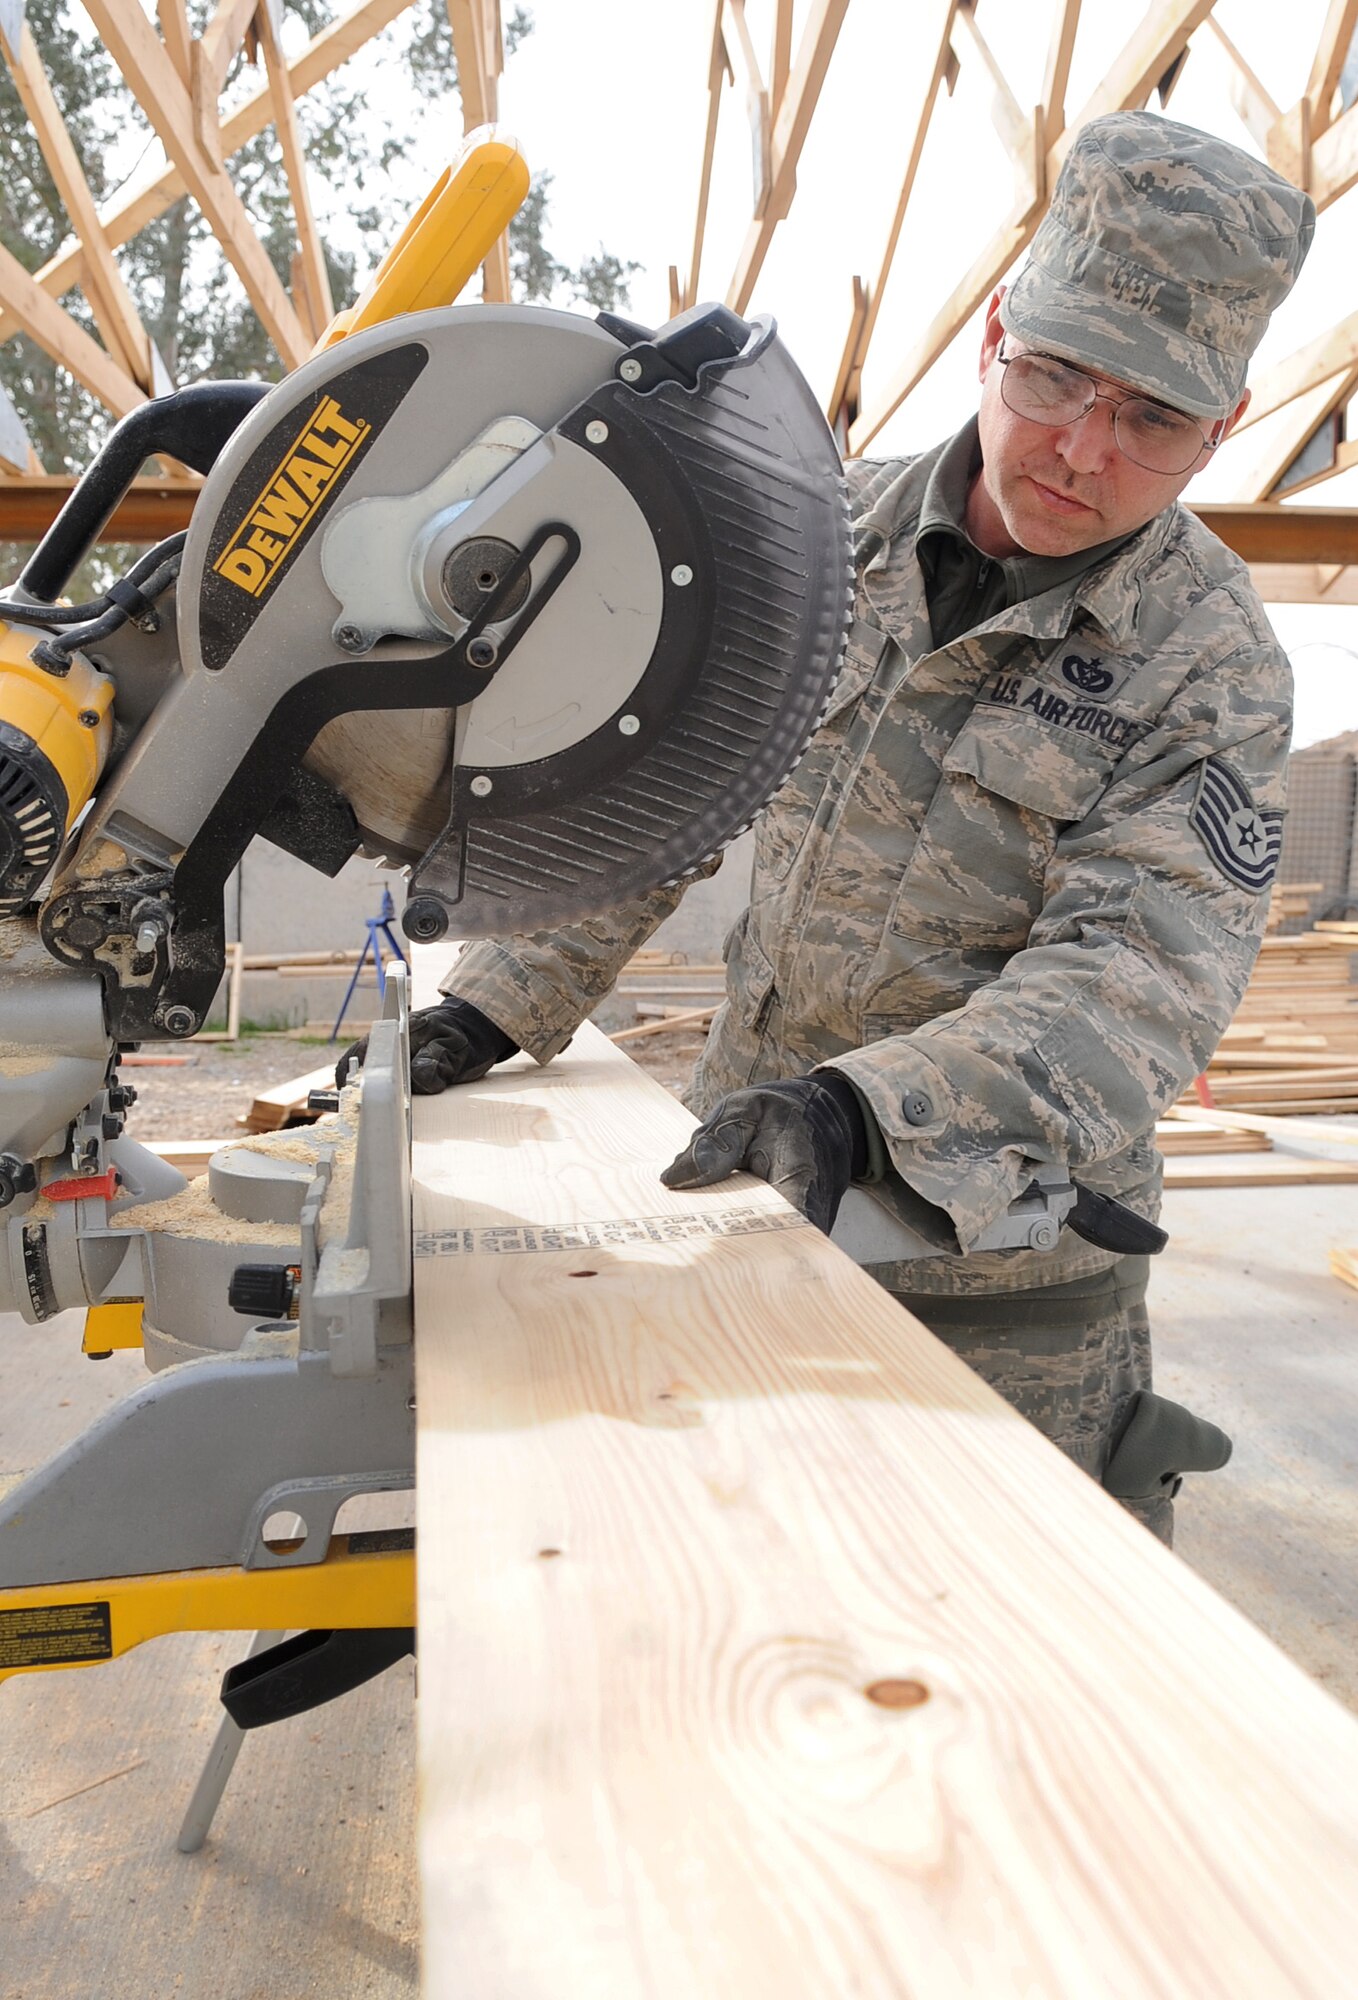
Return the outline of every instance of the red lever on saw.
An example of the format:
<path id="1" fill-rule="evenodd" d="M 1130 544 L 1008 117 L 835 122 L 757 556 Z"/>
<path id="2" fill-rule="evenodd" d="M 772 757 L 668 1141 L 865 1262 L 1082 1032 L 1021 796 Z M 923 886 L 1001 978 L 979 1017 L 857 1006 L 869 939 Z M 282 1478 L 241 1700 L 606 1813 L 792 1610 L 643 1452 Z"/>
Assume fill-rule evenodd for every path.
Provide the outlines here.
<path id="1" fill-rule="evenodd" d="M 41 1195 L 54 1202 L 99 1198 L 114 1200 L 121 1182 L 117 1168 L 110 1168 L 103 1175 L 65 1178 L 50 1181 L 41 1188 Z"/>

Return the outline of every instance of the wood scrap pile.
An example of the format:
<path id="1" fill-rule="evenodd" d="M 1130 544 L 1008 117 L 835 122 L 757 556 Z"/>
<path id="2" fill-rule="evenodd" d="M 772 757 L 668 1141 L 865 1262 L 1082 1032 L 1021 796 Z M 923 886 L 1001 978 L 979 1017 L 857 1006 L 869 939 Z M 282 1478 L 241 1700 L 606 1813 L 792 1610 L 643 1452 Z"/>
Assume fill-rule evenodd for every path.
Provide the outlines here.
<path id="1" fill-rule="evenodd" d="M 1326 924 L 1295 936 L 1267 936 L 1242 1002 L 1205 1074 L 1213 1107 L 1278 1116 L 1326 1116 L 1358 1111 L 1358 987 L 1352 975 L 1358 956 L 1358 924 Z M 1184 1101 L 1199 1102 L 1195 1092 Z"/>
<path id="2" fill-rule="evenodd" d="M 637 1025 L 622 1029 L 611 1039 L 624 1042 L 652 1035 L 673 1032 L 706 1032 L 724 994 L 725 967 L 720 963 L 690 964 L 686 954 L 645 948 L 634 955 L 624 969 L 615 990 L 618 998 L 634 1001 Z"/>
<path id="3" fill-rule="evenodd" d="M 1173 1158 L 1166 1162 L 1164 1181 L 1165 1189 L 1186 1189 L 1306 1186 L 1358 1183 L 1358 1162 L 1270 1152 L 1263 1156 L 1227 1152 L 1221 1148 L 1215 1156 L 1196 1158 Z"/>
<path id="4" fill-rule="evenodd" d="M 230 1141 L 218 1139 L 205 1140 L 196 1139 L 158 1138 L 147 1142 L 148 1150 L 191 1180 L 206 1172 L 213 1154 Z"/>
<path id="5" fill-rule="evenodd" d="M 1262 1154 L 1272 1157 L 1273 1141 L 1267 1134 L 1233 1129 L 1222 1125 L 1164 1119 L 1156 1124 L 1155 1142 L 1165 1160 L 1164 1185 L 1167 1189 L 1182 1187 L 1210 1187 L 1249 1184 L 1273 1184 L 1278 1177 L 1273 1170 L 1278 1166 L 1288 1169 L 1295 1163 L 1267 1157 L 1262 1161 L 1240 1156 Z"/>

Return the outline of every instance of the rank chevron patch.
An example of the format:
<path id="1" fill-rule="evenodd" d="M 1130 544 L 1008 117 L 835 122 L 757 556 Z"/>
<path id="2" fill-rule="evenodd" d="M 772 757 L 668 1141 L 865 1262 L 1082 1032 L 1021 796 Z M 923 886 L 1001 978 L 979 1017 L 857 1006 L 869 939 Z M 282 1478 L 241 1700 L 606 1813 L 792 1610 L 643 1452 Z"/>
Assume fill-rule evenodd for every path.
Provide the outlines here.
<path id="1" fill-rule="evenodd" d="M 1257 808 L 1247 784 L 1228 764 L 1213 757 L 1203 762 L 1197 794 L 1189 818 L 1215 864 L 1228 879 L 1249 891 L 1262 892 L 1271 885 L 1280 859 L 1284 814 Z"/>

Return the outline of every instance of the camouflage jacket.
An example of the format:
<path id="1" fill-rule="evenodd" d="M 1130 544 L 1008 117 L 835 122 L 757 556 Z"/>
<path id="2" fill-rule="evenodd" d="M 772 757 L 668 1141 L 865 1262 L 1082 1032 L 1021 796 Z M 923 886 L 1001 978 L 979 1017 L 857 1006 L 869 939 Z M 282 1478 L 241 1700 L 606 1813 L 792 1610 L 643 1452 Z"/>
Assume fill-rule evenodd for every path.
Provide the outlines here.
<path id="1" fill-rule="evenodd" d="M 1258 948 L 1280 838 L 1291 708 L 1290 671 L 1240 562 L 1181 506 L 1170 507 L 1096 567 L 934 649 L 913 535 L 934 452 L 914 461 L 849 464 L 855 518 L 888 497 L 891 539 L 862 575 L 843 671 L 818 735 L 758 827 L 751 903 L 726 940 L 727 990 L 687 1100 L 702 1115 L 734 1087 L 834 1064 L 870 1103 L 898 1173 L 951 1216 L 964 1252 L 1030 1179 L 1034 1162 L 1066 1162 L 1079 1180 L 1155 1214 L 1160 1180 L 1153 1121 L 1203 1067 L 1236 1007 Z M 668 890 L 586 925 L 469 948 L 447 981 L 543 1063 L 560 1049 L 679 896 Z M 1066 1232 L 1056 1253 L 1002 1252 L 875 1271 L 907 1290 L 989 1290 L 1068 1281 L 1114 1261 Z"/>

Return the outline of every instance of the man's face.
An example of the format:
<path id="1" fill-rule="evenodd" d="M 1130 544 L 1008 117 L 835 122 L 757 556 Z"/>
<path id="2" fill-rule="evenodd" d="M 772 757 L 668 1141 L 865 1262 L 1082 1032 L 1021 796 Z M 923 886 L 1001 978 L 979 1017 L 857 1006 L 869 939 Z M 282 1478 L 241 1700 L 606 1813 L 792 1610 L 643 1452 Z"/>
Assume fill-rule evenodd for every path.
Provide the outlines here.
<path id="1" fill-rule="evenodd" d="M 993 558 L 1024 552 L 1055 557 L 1070 555 L 1136 531 L 1176 499 L 1211 455 L 1206 438 L 1226 435 L 1246 408 L 1248 392 L 1222 428 L 1208 425 L 1201 454 L 1184 472 L 1168 475 L 1146 470 L 1125 457 L 1115 440 L 1113 405 L 1103 399 L 1073 423 L 1051 427 L 1011 412 L 1001 397 L 1002 368 L 997 359 L 1002 338 L 1006 354 L 1023 350 L 1024 342 L 1004 335 L 998 312 L 1002 292 L 995 293 L 988 314 L 979 368 L 983 389 L 979 418 L 983 466 L 969 497 L 965 524 L 975 544 Z M 1099 392 L 1116 400 L 1140 392 L 1089 370 Z"/>

